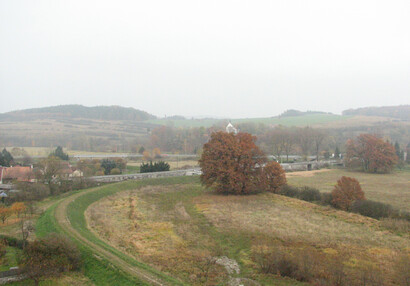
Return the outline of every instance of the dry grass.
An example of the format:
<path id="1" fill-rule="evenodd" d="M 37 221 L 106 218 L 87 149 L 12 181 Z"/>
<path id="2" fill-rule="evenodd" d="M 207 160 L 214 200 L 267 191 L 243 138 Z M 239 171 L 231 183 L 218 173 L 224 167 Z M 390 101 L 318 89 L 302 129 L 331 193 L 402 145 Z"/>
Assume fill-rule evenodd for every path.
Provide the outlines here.
<path id="1" fill-rule="evenodd" d="M 400 253 L 410 251 L 410 242 L 408 233 L 403 237 L 389 232 L 380 227 L 380 222 L 376 220 L 322 206 L 316 205 L 306 202 L 273 194 L 264 194 L 244 197 L 228 196 L 219 196 L 211 194 L 195 198 L 196 208 L 204 213 L 211 223 L 226 231 L 243 233 L 248 232 L 252 233 L 254 237 L 253 246 L 264 246 L 285 247 L 287 254 L 302 249 L 314 248 L 310 252 L 325 259 L 328 255 L 337 257 L 348 269 L 349 274 L 357 280 L 365 265 L 381 271 L 388 282 L 395 274 L 392 270 Z"/>
<path id="2" fill-rule="evenodd" d="M 399 171 L 389 174 L 373 174 L 336 169 L 328 171 L 313 173 L 313 176 L 300 176 L 294 175 L 288 176 L 288 183 L 297 187 L 306 186 L 313 187 L 325 192 L 331 192 L 338 179 L 342 176 L 353 177 L 359 181 L 367 199 L 369 199 L 390 204 L 395 207 L 403 210 L 410 211 L 410 171 Z"/>
<path id="3" fill-rule="evenodd" d="M 410 242 L 408 233 L 401 236 L 386 230 L 379 221 L 355 214 L 349 213 L 270 193 L 248 196 L 222 196 L 206 192 L 198 185 L 181 185 L 176 186 L 147 187 L 130 192 L 124 192 L 97 202 L 87 210 L 87 217 L 90 227 L 98 234 L 114 246 L 162 270 L 177 276 L 191 284 L 206 284 L 203 269 L 209 256 L 226 255 L 237 260 L 246 276 L 261 281 L 269 285 L 281 280 L 276 276 L 258 274 L 258 267 L 251 258 L 251 251 L 256 247 L 281 247 L 296 258 L 302 249 L 309 249 L 309 254 L 328 261 L 338 261 L 346 267 L 348 273 L 357 280 L 366 268 L 379 269 L 388 282 L 394 278 L 394 267 L 400 253 L 410 252 Z M 223 269 L 213 268 L 206 282 L 212 284 L 224 273 Z"/>
<path id="4" fill-rule="evenodd" d="M 98 234 L 114 246 L 163 271 L 168 272 L 194 285 L 203 285 L 207 283 L 213 285 L 225 281 L 226 275 L 222 267 L 217 265 L 209 259 L 217 254 L 212 251 L 216 247 L 211 237 L 203 238 L 200 245 L 196 239 L 203 236 L 197 225 L 193 224 L 191 217 L 185 208 L 183 201 L 173 199 L 172 194 L 187 187 L 185 186 L 173 186 L 169 187 L 157 186 L 155 187 L 147 187 L 131 192 L 124 192 L 97 202 L 87 209 L 86 216 L 90 227 Z M 157 196 L 163 196 L 166 192 L 172 195 L 164 201 L 157 201 Z"/>
<path id="5" fill-rule="evenodd" d="M 263 194 L 245 197 L 227 196 L 208 195 L 195 198 L 197 208 L 203 212 L 218 228 L 248 231 L 268 235 L 283 241 L 296 241 L 328 247 L 344 244 L 363 246 L 397 249 L 403 249 L 410 246 L 408 240 L 380 230 L 378 221 L 355 214 L 336 210 L 331 208 L 316 205 L 306 202 L 273 194 Z"/>
<path id="6" fill-rule="evenodd" d="M 292 172 L 286 173 L 286 177 L 287 179 L 293 177 L 312 177 L 318 173 L 320 173 L 330 171 L 330 169 L 321 169 L 319 170 L 306 171 L 302 171 Z"/>

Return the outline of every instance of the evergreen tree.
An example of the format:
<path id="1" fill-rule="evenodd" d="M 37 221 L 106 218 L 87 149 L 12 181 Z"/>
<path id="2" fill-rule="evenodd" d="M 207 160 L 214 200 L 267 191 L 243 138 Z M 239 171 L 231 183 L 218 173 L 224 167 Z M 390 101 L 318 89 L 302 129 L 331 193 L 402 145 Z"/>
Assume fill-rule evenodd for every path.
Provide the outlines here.
<path id="1" fill-rule="evenodd" d="M 403 157 L 404 153 L 400 150 L 400 146 L 398 142 L 396 141 L 394 146 L 396 154 L 399 159 L 399 160 L 403 160 Z"/>
<path id="2" fill-rule="evenodd" d="M 336 146 L 334 153 L 334 158 L 339 159 L 340 157 L 340 151 L 338 146 Z"/>
<path id="3" fill-rule="evenodd" d="M 1 166 L 10 167 L 13 163 L 14 161 L 13 157 L 10 152 L 7 151 L 5 147 L 0 154 L 0 164 Z"/>
<path id="4" fill-rule="evenodd" d="M 62 160 L 68 161 L 69 159 L 69 158 L 68 154 L 64 153 L 63 148 L 61 146 L 57 146 L 56 150 L 49 155 L 50 156 L 52 156 L 60 158 Z"/>
<path id="5" fill-rule="evenodd" d="M 109 175 L 110 174 L 112 169 L 116 168 L 117 166 L 116 162 L 114 160 L 104 159 L 101 162 L 101 166 L 104 170 L 104 173 L 105 175 Z"/>

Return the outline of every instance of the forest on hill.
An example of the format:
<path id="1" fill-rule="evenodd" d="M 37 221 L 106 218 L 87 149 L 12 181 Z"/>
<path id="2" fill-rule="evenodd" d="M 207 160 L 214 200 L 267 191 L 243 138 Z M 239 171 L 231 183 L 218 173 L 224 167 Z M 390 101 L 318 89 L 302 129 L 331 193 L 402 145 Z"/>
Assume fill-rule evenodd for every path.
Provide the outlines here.
<path id="1" fill-rule="evenodd" d="M 395 118 L 403 120 L 410 120 L 410 105 L 401 105 L 399 106 L 395 106 L 373 107 L 367 107 L 355 109 L 349 109 L 342 112 L 343 115 L 356 115 L 373 116 L 388 117 Z"/>
<path id="2" fill-rule="evenodd" d="M 91 152 L 136 152 L 142 147 L 150 149 L 159 148 L 163 152 L 194 153 L 200 152 L 202 146 L 208 139 L 211 133 L 218 130 L 224 130 L 229 121 L 225 119 L 186 119 L 180 116 L 163 118 L 157 118 L 144 111 L 116 106 L 108 106 L 86 107 L 78 105 L 61 106 L 40 108 L 17 111 L 0 114 L 0 147 L 52 147 L 60 145 L 71 150 L 75 150 Z M 303 129 L 308 126 L 312 129 L 319 130 L 327 136 L 320 149 L 332 152 L 337 146 L 343 151 L 346 140 L 362 133 L 373 133 L 400 144 L 404 149 L 410 141 L 410 122 L 389 117 L 357 115 L 339 115 L 322 112 L 287 110 L 280 116 L 275 117 L 231 119 L 232 124 L 241 131 L 250 133 L 259 137 L 258 144 L 269 153 L 279 153 L 274 150 L 272 140 L 282 133 L 290 134 L 296 146 Z M 403 107 L 399 106 L 396 113 L 400 113 Z M 302 153 L 297 148 L 291 153 Z M 309 153 L 314 153 L 313 147 L 309 147 Z M 312 145 L 310 138 L 307 145 Z"/>
<path id="3" fill-rule="evenodd" d="M 23 121 L 39 119 L 64 119 L 71 118 L 69 119 L 77 118 L 102 120 L 116 120 L 139 121 L 143 121 L 157 118 L 155 116 L 143 111 L 132 108 L 128 108 L 119 106 L 100 106 L 88 107 L 81 105 L 61 105 L 59 106 L 36 108 L 16 111 L 0 114 L 0 120 L 15 121 Z"/>

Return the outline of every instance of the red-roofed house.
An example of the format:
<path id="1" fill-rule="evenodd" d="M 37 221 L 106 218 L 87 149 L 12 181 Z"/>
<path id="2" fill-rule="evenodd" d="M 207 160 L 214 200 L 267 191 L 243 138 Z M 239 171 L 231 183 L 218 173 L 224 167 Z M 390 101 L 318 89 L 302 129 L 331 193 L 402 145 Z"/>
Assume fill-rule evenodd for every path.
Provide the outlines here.
<path id="1" fill-rule="evenodd" d="M 1 168 L 0 173 L 0 180 L 2 183 L 4 182 L 17 180 L 18 181 L 33 182 L 35 178 L 34 174 L 33 169 L 32 167 L 24 166 L 15 166 L 13 167 L 0 167 Z"/>

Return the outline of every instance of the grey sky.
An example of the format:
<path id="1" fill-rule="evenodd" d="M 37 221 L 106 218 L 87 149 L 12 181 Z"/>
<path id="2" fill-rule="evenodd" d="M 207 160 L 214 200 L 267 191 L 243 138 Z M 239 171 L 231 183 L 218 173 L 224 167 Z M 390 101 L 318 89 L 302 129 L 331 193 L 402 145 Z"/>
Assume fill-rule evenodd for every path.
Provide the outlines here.
<path id="1" fill-rule="evenodd" d="M 315 0 L 257 1 L 227 0 L 121 1 L 42 1 L 0 0 L 0 112 L 26 108 L 64 104 L 103 105 L 117 105 L 134 107 L 160 116 L 176 114 L 187 115 L 209 115 L 229 117 L 259 117 L 276 115 L 287 109 L 318 110 L 338 113 L 350 107 L 410 104 L 410 1 L 347 0 L 343 1 Z"/>

